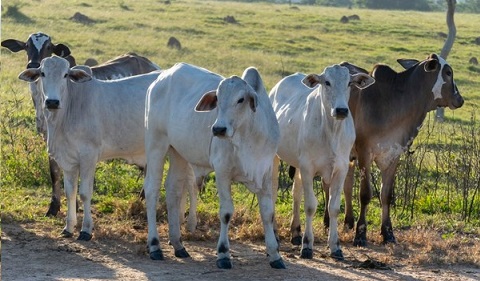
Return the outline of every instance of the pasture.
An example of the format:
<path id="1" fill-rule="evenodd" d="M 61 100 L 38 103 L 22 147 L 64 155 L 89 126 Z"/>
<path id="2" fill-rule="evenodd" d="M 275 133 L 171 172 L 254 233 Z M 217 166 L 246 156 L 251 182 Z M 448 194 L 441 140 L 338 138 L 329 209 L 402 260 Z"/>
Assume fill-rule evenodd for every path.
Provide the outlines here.
<path id="1" fill-rule="evenodd" d="M 316 259 L 299 260 L 299 247 L 290 245 L 289 228 L 292 198 L 286 186 L 279 193 L 276 208 L 281 244 L 280 251 L 287 263 L 287 271 L 275 272 L 268 267 L 263 241 L 263 233 L 256 198 L 241 185 L 233 186 L 235 211 L 230 230 L 234 267 L 233 271 L 218 271 L 215 267 L 215 242 L 219 234 L 218 203 L 213 176 L 208 178 L 198 206 L 199 223 L 197 231 L 192 234 L 182 229 L 183 240 L 193 259 L 183 260 L 174 258 L 171 246 L 167 245 L 165 194 L 161 188 L 158 227 L 167 261 L 150 261 L 146 249 L 147 228 L 144 202 L 137 199 L 144 180 L 138 170 L 119 161 L 110 161 L 97 165 L 92 211 L 95 222 L 94 239 L 89 243 L 58 237 L 64 224 L 66 204 L 56 218 L 44 218 L 50 199 L 50 185 L 47 154 L 43 140 L 36 132 L 34 110 L 28 86 L 16 77 L 26 67 L 26 55 L 1 48 L 0 94 L 1 143 L 0 186 L 2 233 L 2 276 L 7 280 L 113 279 L 132 280 L 161 278 L 172 279 L 186 278 L 209 279 L 213 278 L 264 279 L 273 277 L 289 280 L 303 276 L 306 281 L 324 278 L 331 280 L 378 278 L 382 279 L 480 278 L 480 114 L 480 66 L 469 64 L 470 57 L 480 57 L 480 46 L 474 43 L 479 36 L 480 14 L 455 14 L 457 36 L 448 60 L 453 69 L 458 88 L 465 99 L 465 105 L 456 111 L 445 109 L 445 123 L 435 123 L 433 112 L 429 114 L 409 153 L 402 160 L 397 176 L 392 222 L 397 234 L 398 245 L 382 246 L 380 232 L 379 183 L 376 187 L 367 218 L 369 223 L 369 245 L 366 249 L 352 247 L 353 233 L 339 228 L 340 240 L 345 250 L 345 262 L 336 262 L 328 257 L 327 236 L 322 222 L 324 194 L 319 186 L 316 190 L 319 205 L 314 223 Z M 423 59 L 431 53 L 440 53 L 444 40 L 438 32 L 447 33 L 444 13 L 347 9 L 312 6 L 293 6 L 276 4 L 189 0 L 174 1 L 118 1 L 62 0 L 41 1 L 14 0 L 2 3 L 1 39 L 26 40 L 29 34 L 40 31 L 49 34 L 55 43 L 66 43 L 79 65 L 89 58 L 102 62 L 128 52 L 136 52 L 166 69 L 178 62 L 186 62 L 200 66 L 225 76 L 239 75 L 249 66 L 258 67 L 268 91 L 283 77 L 296 72 L 321 73 L 326 66 L 346 61 L 370 70 L 375 63 L 386 63 L 399 72 L 403 69 L 395 60 L 401 58 Z M 380 271 L 381 266 L 369 271 L 357 269 L 366 259 L 385 264 L 392 270 Z M 172 35 L 182 44 L 180 49 L 166 47 Z M 340 17 L 357 14 L 361 20 L 340 23 Z M 76 21 L 71 18 L 79 11 L 90 21 Z M 92 269 L 88 272 L 79 270 L 65 271 L 68 265 Z M 358 211 L 358 184 L 354 193 L 354 208 Z M 285 175 L 281 174 L 282 185 L 289 185 Z M 31 268 L 20 267 L 18 263 L 31 263 Z"/>

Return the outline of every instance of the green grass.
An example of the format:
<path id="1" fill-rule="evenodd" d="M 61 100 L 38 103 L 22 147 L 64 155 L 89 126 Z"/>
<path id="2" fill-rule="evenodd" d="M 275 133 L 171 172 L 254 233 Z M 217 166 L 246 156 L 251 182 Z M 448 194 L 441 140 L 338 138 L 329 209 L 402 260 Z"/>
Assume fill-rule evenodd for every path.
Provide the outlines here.
<path id="1" fill-rule="evenodd" d="M 296 72 L 319 73 L 328 65 L 348 61 L 370 70 L 375 63 L 385 63 L 400 71 L 402 67 L 396 63 L 396 58 L 411 58 L 422 59 L 432 52 L 440 53 L 444 40 L 438 36 L 437 32 L 447 32 L 444 13 L 435 13 L 348 9 L 307 6 L 291 9 L 289 5 L 183 0 L 165 6 L 164 1 L 40 1 L 14 0 L 3 4 L 1 32 L 3 40 L 9 38 L 25 40 L 30 33 L 41 31 L 51 35 L 55 43 L 67 43 L 79 64 L 91 57 L 101 62 L 130 51 L 146 56 L 165 69 L 180 61 L 198 65 L 226 76 L 241 74 L 247 66 L 257 66 L 269 91 L 284 75 Z M 478 228 L 480 221 L 478 213 L 468 221 L 461 216 L 462 195 L 447 175 L 454 173 L 463 179 L 464 172 L 454 170 L 461 167 L 460 147 L 473 147 L 476 151 L 467 151 L 466 155 L 478 155 L 478 147 L 465 142 L 476 139 L 465 131 L 453 130 L 460 124 L 468 124 L 472 118 L 476 120 L 467 127 L 478 130 L 480 95 L 480 78 L 478 67 L 467 64 L 471 56 L 478 56 L 480 47 L 473 43 L 478 34 L 480 14 L 456 14 L 457 37 L 448 59 L 454 70 L 458 86 L 466 101 L 464 107 L 455 111 L 446 110 L 446 123 L 436 125 L 431 134 L 424 128 L 413 147 L 418 150 L 425 149 L 429 165 L 419 168 L 421 177 L 416 190 L 400 188 L 409 175 L 401 177 L 397 185 L 397 206 L 393 211 L 395 227 L 408 227 L 415 224 L 438 227 L 446 220 L 461 228 Z M 2 159 L 0 166 L 1 179 L 2 217 L 18 220 L 42 219 L 50 198 L 47 157 L 43 140 L 36 134 L 34 113 L 27 84 L 16 77 L 26 66 L 26 53 L 14 54 L 3 48 L 1 52 L 0 90 Z M 100 214 L 126 216 L 129 203 L 134 201 L 144 182 L 135 168 L 114 161 L 98 165 L 94 206 Z M 242 185 L 234 188 L 235 202 L 238 218 L 252 216 L 251 220 L 258 220 L 258 209 L 253 196 Z M 199 211 L 204 220 L 217 217 L 218 201 L 214 185 L 211 180 L 200 200 Z M 281 226 L 287 229 L 291 208 L 291 196 L 286 192 L 276 205 Z M 380 223 L 379 200 L 373 199 L 367 218 L 377 230 Z M 85 25 L 70 20 L 76 11 L 94 19 L 96 23 Z M 182 50 L 170 49 L 166 47 L 169 36 L 175 36 L 182 44 Z M 342 25 L 339 18 L 356 13 L 362 19 Z M 451 165 L 435 171 L 435 154 Z M 317 224 L 321 225 L 323 198 L 319 191 L 319 214 Z M 234 16 L 239 24 L 227 24 L 222 19 L 228 15 Z M 478 196 L 470 195 L 478 209 L 480 204 Z M 441 176 L 441 182 L 434 183 L 435 176 Z M 443 155 L 442 150 L 449 151 L 452 155 Z M 471 163 L 479 162 L 478 158 L 473 158 Z M 447 150 L 449 145 L 456 148 Z M 446 195 L 451 201 L 445 202 Z"/>

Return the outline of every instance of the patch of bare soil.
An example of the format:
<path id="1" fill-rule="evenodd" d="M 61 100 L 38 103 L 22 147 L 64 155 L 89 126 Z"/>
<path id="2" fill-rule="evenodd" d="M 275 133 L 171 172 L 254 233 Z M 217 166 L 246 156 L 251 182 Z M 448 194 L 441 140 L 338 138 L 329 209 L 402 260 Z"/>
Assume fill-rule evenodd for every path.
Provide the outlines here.
<path id="1" fill-rule="evenodd" d="M 166 259 L 162 261 L 151 261 L 147 255 L 144 242 L 133 242 L 122 239 L 103 236 L 88 242 L 80 242 L 73 239 L 58 238 L 51 234 L 58 230 L 40 223 L 12 223 L 2 224 L 1 247 L 1 280 L 222 280 L 379 280 L 480 280 L 480 268 L 473 266 L 469 267 L 457 265 L 420 266 L 409 263 L 409 253 L 390 255 L 391 248 L 379 245 L 371 245 L 366 248 L 358 248 L 348 245 L 343 245 L 345 261 L 339 262 L 330 258 L 324 244 L 316 244 L 313 260 L 304 260 L 299 258 L 299 248 L 286 241 L 281 242 L 281 252 L 287 267 L 286 271 L 271 269 L 264 251 L 264 245 L 261 241 L 253 243 L 235 240 L 231 244 L 234 268 L 230 270 L 221 270 L 216 267 L 215 238 L 205 241 L 188 237 L 184 243 L 192 258 L 184 259 L 175 258 L 172 247 L 168 245 L 165 232 L 159 234 L 165 238 L 161 242 Z"/>

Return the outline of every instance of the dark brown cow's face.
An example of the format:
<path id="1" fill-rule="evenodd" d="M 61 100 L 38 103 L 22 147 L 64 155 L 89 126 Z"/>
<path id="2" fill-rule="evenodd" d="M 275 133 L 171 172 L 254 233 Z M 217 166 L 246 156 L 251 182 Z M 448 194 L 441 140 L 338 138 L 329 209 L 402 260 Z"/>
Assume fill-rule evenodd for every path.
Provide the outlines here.
<path id="1" fill-rule="evenodd" d="M 435 55 L 431 55 L 425 63 L 424 67 L 427 72 L 433 71 L 433 72 L 437 73 L 436 80 L 432 90 L 434 97 L 436 103 L 438 107 L 448 107 L 453 110 L 462 106 L 464 102 L 463 98 L 460 94 L 454 80 L 453 74 L 453 70 L 449 64 L 442 58 Z"/>
<path id="2" fill-rule="evenodd" d="M 7 48 L 13 52 L 18 52 L 24 49 L 27 53 L 28 62 L 27 64 L 27 68 L 36 68 L 40 66 L 40 63 L 44 58 L 49 57 L 53 54 L 63 57 L 70 56 L 70 51 L 68 47 L 62 44 L 53 44 L 50 37 L 46 34 L 39 32 L 30 35 L 26 42 L 14 39 L 9 39 L 2 41 L 1 45 Z"/>

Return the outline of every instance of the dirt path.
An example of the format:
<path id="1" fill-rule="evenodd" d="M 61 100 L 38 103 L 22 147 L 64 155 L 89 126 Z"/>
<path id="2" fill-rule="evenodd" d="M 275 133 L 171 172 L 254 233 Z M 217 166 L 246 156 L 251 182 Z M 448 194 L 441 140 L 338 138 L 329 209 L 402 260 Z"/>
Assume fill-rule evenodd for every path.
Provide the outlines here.
<path id="1" fill-rule="evenodd" d="M 220 270 L 216 268 L 215 241 L 185 241 L 185 245 L 192 257 L 188 259 L 178 259 L 174 257 L 172 249 L 165 240 L 161 241 L 166 259 L 162 261 L 153 261 L 148 258 L 143 244 L 105 238 L 93 240 L 89 242 L 79 242 L 75 240 L 52 237 L 52 231 L 39 224 L 33 223 L 18 224 L 17 223 L 2 224 L 1 280 L 115 280 L 250 280 L 413 280 L 480 280 L 480 269 L 455 266 L 448 267 L 444 266 L 427 268 L 409 265 L 406 260 L 394 261 L 387 266 L 392 269 L 364 269 L 356 268 L 367 256 L 375 260 L 376 255 L 385 251 L 385 247 L 359 249 L 344 245 L 345 262 L 336 262 L 327 256 L 327 250 L 318 244 L 312 260 L 303 260 L 298 258 L 298 248 L 291 246 L 285 241 L 281 246 L 281 253 L 287 265 L 287 270 L 277 270 L 271 269 L 264 251 L 263 243 L 245 243 L 238 241 L 232 241 L 231 246 L 234 266 L 233 270 Z"/>

